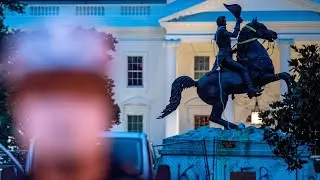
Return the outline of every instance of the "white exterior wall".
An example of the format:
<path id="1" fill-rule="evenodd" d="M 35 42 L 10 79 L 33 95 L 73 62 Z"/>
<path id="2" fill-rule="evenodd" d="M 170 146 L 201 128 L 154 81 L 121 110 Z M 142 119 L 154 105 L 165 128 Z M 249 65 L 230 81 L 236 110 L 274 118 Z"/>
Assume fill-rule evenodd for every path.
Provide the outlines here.
<path id="1" fill-rule="evenodd" d="M 160 89 L 165 86 L 164 72 L 166 64 L 165 63 L 165 51 L 163 30 L 159 29 L 154 29 L 151 33 L 149 28 L 142 28 L 134 30 L 127 28 L 127 32 L 122 28 L 120 29 L 115 29 L 114 33 L 119 41 L 116 47 L 116 52 L 114 56 L 114 62 L 112 70 L 112 75 L 115 82 L 116 101 L 121 109 L 121 124 L 112 129 L 116 131 L 127 131 L 127 115 L 143 115 L 143 131 L 148 134 L 150 139 L 156 144 L 160 144 L 165 135 L 165 119 L 156 119 L 167 103 L 168 99 L 160 97 L 166 97 L 166 92 Z M 127 55 L 139 56 L 143 56 L 143 87 L 127 87 Z"/>

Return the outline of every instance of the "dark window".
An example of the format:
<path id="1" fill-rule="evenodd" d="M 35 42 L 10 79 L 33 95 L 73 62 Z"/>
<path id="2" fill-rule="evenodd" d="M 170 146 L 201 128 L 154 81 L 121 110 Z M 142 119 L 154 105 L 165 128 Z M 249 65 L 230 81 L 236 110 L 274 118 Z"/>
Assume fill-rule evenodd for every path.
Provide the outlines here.
<path id="1" fill-rule="evenodd" d="M 143 116 L 141 115 L 129 115 L 127 116 L 128 120 L 128 132 L 143 132 Z"/>
<path id="2" fill-rule="evenodd" d="M 209 56 L 195 56 L 194 59 L 194 79 L 200 79 L 200 77 L 202 77 L 205 73 L 209 71 L 209 66 L 210 66 L 209 64 L 210 60 Z"/>
<path id="3" fill-rule="evenodd" d="M 142 153 L 142 144 L 140 139 L 132 138 L 110 138 L 110 144 L 107 146 L 110 147 L 111 162 L 112 166 L 111 166 L 115 173 L 118 172 L 124 171 L 125 172 L 123 168 L 128 169 L 129 167 L 130 171 L 126 170 L 132 175 L 137 175 L 142 173 Z"/>
<path id="4" fill-rule="evenodd" d="M 128 66 L 128 84 L 126 85 L 131 86 L 143 86 L 143 57 L 141 56 L 129 56 L 127 57 L 128 63 L 127 62 Z"/>
<path id="5" fill-rule="evenodd" d="M 209 126 L 210 122 L 209 121 L 209 116 L 207 115 L 195 115 L 194 118 L 194 128 L 197 129 L 202 126 Z"/>

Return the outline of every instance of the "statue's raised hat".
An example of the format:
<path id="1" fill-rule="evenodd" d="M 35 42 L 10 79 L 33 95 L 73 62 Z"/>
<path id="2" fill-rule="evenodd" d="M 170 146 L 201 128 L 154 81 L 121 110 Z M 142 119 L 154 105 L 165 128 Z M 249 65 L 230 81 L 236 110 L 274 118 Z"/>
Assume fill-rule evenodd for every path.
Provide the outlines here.
<path id="1" fill-rule="evenodd" d="M 237 20 L 238 19 L 241 17 L 241 13 L 242 9 L 240 5 L 236 4 L 226 5 L 228 4 L 223 4 L 234 16 Z"/>

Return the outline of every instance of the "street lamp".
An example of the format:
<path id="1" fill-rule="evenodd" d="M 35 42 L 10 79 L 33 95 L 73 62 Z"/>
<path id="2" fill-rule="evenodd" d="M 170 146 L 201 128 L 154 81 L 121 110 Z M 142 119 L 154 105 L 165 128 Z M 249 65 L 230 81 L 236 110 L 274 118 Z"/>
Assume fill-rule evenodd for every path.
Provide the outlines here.
<path id="1" fill-rule="evenodd" d="M 262 124 L 262 120 L 259 116 L 259 114 L 261 110 L 260 110 L 257 97 L 256 98 L 255 106 L 251 113 L 251 124 L 254 125 L 260 125 Z"/>

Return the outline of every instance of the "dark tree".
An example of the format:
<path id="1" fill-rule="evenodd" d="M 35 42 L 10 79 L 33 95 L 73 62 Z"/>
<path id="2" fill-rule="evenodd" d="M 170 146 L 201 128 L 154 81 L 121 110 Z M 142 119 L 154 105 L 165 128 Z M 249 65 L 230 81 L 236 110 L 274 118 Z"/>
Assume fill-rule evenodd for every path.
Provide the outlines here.
<path id="1" fill-rule="evenodd" d="M 303 164 L 308 162 L 301 159 L 301 154 L 306 151 L 311 150 L 313 155 L 319 155 L 320 140 L 318 131 L 320 130 L 320 92 L 320 56 L 319 47 L 316 45 L 305 45 L 299 48 L 295 46 L 291 46 L 299 55 L 299 57 L 295 59 L 291 59 L 289 62 L 292 74 L 292 87 L 293 92 L 291 95 L 285 94 L 283 100 L 275 102 L 270 105 L 270 109 L 261 113 L 260 116 L 263 120 L 263 126 L 265 129 L 264 139 L 274 148 L 273 150 L 274 154 L 284 159 L 287 164 L 290 171 L 301 168 Z"/>
<path id="2" fill-rule="evenodd" d="M 1 60 L 7 58 L 4 58 L 11 47 L 6 45 L 8 45 L 8 40 L 10 37 L 14 32 L 13 31 L 9 31 L 9 28 L 4 24 L 5 18 L 5 11 L 11 11 L 19 13 L 24 13 L 24 10 L 25 4 L 19 3 L 19 1 L 13 0 L 1 0 L 0 5 L 0 56 Z M 8 138 L 9 136 L 13 136 L 13 131 L 11 117 L 9 111 L 7 107 L 7 101 L 8 93 L 5 87 L 4 86 L 2 74 L 3 73 L 3 69 L 1 65 L 0 64 L 1 69 L 0 80 L 0 143 L 6 146 L 14 145 L 14 141 L 8 142 Z"/>
<path id="3" fill-rule="evenodd" d="M 108 34 L 104 32 L 100 32 L 93 28 L 91 29 L 86 29 L 79 27 L 75 27 L 75 31 L 72 32 L 76 33 L 79 37 L 88 35 L 91 36 L 101 39 L 103 41 L 104 47 L 107 51 L 116 51 L 115 45 L 119 42 L 115 38 L 112 34 Z M 115 87 L 114 82 L 110 77 L 106 76 L 105 79 L 105 88 L 107 96 L 111 98 L 113 113 L 113 117 L 110 124 L 110 127 L 106 127 L 106 130 L 110 130 L 114 125 L 116 125 L 120 124 L 120 110 L 119 106 L 115 103 L 113 88 Z M 106 58 L 108 59 L 106 60 L 111 60 L 113 59 L 111 55 L 109 53 Z"/>
<path id="4" fill-rule="evenodd" d="M 0 3 L 0 53 L 1 62 L 0 91 L 0 143 L 6 146 L 12 146 L 16 144 L 15 138 L 8 142 L 8 137 L 13 137 L 18 134 L 15 130 L 19 130 L 23 132 L 23 124 L 19 123 L 15 123 L 15 128 L 13 125 L 9 106 L 8 105 L 8 99 L 10 95 L 10 88 L 4 86 L 3 75 L 8 72 L 2 67 L 7 67 L 8 63 L 14 63 L 14 54 L 17 50 L 16 45 L 16 39 L 25 36 L 32 36 L 32 33 L 40 33 L 38 32 L 34 32 L 26 33 L 22 31 L 15 31 L 13 30 L 9 31 L 7 26 L 4 25 L 5 13 L 4 15 L 5 8 L 15 12 L 23 13 L 24 5 L 19 3 L 18 1 L 10 0 L 2 0 Z M 100 32 L 94 29 L 84 29 L 80 27 L 76 27 L 75 30 L 80 36 L 82 35 L 89 34 L 96 37 L 101 39 L 105 45 L 106 51 L 116 51 L 115 46 L 118 42 L 111 34 Z M 113 107 L 113 116 L 112 121 L 110 127 L 107 127 L 104 129 L 109 130 L 114 125 L 120 124 L 119 116 L 120 112 L 119 106 L 115 103 L 113 90 L 114 86 L 114 81 L 110 77 L 106 76 L 105 81 L 105 87 L 107 95 L 111 99 Z M 112 59 L 111 55 L 108 55 L 107 59 Z M 44 31 L 43 34 L 47 34 Z"/>
<path id="5" fill-rule="evenodd" d="M 113 112 L 113 116 L 110 125 L 110 127 L 106 127 L 106 130 L 110 130 L 113 126 L 114 125 L 119 125 L 120 123 L 120 110 L 119 106 L 115 103 L 115 99 L 113 98 L 111 98 Z M 111 97 L 115 96 L 114 95 L 113 89 L 115 85 L 114 86 L 114 82 L 111 78 L 107 77 L 106 78 L 105 85 L 106 93 Z"/>
<path id="6" fill-rule="evenodd" d="M 115 45 L 119 42 L 115 38 L 112 34 L 108 34 L 104 32 L 100 32 L 93 28 L 91 29 L 85 29 L 81 27 L 75 27 L 75 31 L 72 32 L 76 33 L 79 37 L 88 35 L 94 37 L 101 39 L 103 41 L 104 47 L 107 51 L 116 51 Z M 107 95 L 107 96 L 111 98 L 113 113 L 113 117 L 110 124 L 110 127 L 106 127 L 106 130 L 110 130 L 114 125 L 119 125 L 120 123 L 120 110 L 119 106 L 115 103 L 113 88 L 115 87 L 114 82 L 110 77 L 106 76 L 105 79 L 105 88 Z M 111 55 L 109 53 L 106 58 L 109 60 L 113 59 Z"/>

